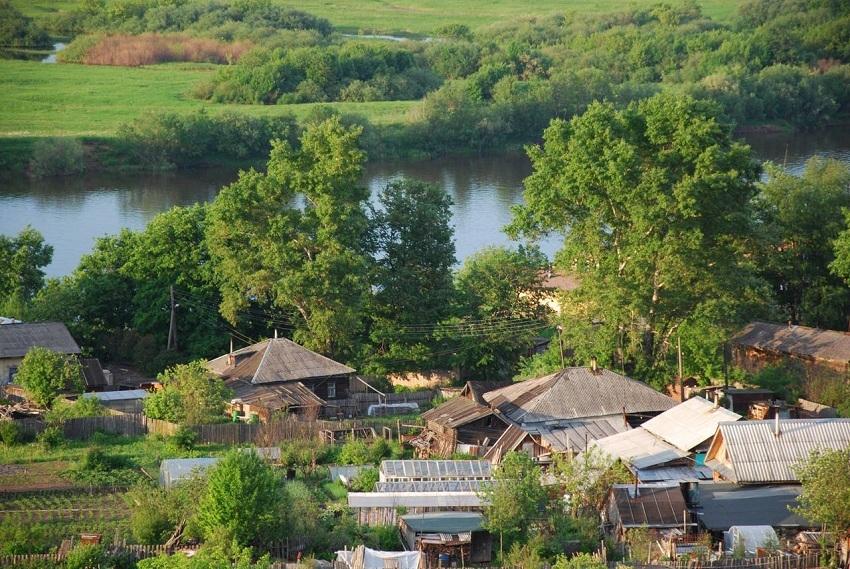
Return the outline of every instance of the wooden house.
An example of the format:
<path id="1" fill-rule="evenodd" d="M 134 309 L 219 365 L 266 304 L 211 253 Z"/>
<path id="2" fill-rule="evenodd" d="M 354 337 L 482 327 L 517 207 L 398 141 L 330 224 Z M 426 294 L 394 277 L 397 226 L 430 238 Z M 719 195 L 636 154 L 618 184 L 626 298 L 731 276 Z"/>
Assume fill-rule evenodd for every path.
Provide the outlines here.
<path id="1" fill-rule="evenodd" d="M 276 413 L 290 412 L 317 415 L 321 407 L 334 401 L 348 398 L 353 375 L 355 370 L 301 346 L 285 338 L 274 338 L 257 343 L 209 361 L 206 366 L 214 373 L 225 380 L 225 384 L 235 392 L 229 408 L 244 418 L 256 415 L 265 422 Z"/>
<path id="2" fill-rule="evenodd" d="M 462 395 L 450 400 L 422 414 L 426 427 L 422 434 L 411 442 L 421 458 L 428 458 L 434 455 L 447 457 L 456 451 L 477 456 L 484 453 L 480 449 L 486 449 L 498 439 L 509 425 L 496 414 L 494 410 Z"/>
<path id="3" fill-rule="evenodd" d="M 844 332 L 820 329 L 794 325 L 787 325 L 756 321 L 749 324 L 731 339 L 733 361 L 739 367 L 751 373 L 757 372 L 766 366 L 779 363 L 790 363 L 794 367 L 799 367 L 806 376 L 819 375 L 830 375 L 844 378 L 850 369 L 850 335 Z"/>
<path id="4" fill-rule="evenodd" d="M 674 406 L 673 399 L 656 391 L 645 384 L 609 370 L 594 365 L 590 367 L 571 367 L 543 377 L 516 383 L 484 394 L 483 398 L 510 426 L 487 452 L 484 458 L 498 464 L 507 452 L 520 450 L 528 453 L 541 463 L 549 462 L 553 454 L 575 454 L 585 451 L 593 441 L 625 431 Z"/>
<path id="5" fill-rule="evenodd" d="M 35 347 L 46 348 L 61 354 L 76 356 L 80 354 L 80 349 L 65 325 L 60 322 L 15 322 L 0 325 L 0 385 L 5 385 L 12 382 L 23 359 L 30 350 Z"/>

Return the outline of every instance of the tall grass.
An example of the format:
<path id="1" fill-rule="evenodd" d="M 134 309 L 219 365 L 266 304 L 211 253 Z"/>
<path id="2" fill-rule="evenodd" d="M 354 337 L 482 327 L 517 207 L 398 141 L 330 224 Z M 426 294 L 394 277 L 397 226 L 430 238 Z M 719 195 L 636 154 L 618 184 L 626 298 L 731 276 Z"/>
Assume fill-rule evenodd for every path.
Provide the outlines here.
<path id="1" fill-rule="evenodd" d="M 83 63 L 90 65 L 104 65 L 132 67 L 170 62 L 233 63 L 254 46 L 250 42 L 240 41 L 229 43 L 210 38 L 193 37 L 181 34 L 168 34 L 146 33 L 139 35 L 119 34 L 80 38 L 74 42 L 82 44 L 80 49 L 75 49 L 73 43 L 66 53 L 59 59 L 63 62 Z"/>

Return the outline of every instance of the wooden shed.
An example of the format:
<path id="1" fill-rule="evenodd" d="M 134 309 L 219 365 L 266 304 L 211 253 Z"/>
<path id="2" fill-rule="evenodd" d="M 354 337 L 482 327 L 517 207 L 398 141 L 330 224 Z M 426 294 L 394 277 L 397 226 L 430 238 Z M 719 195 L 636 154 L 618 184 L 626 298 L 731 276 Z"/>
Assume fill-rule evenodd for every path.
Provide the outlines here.
<path id="1" fill-rule="evenodd" d="M 492 537 L 483 527 L 483 515 L 475 512 L 434 512 L 436 513 L 412 514 L 401 516 L 400 529 L 407 549 L 422 552 L 426 567 L 449 566 L 455 562 L 459 567 L 472 563 L 487 563 L 491 561 L 492 545 Z"/>

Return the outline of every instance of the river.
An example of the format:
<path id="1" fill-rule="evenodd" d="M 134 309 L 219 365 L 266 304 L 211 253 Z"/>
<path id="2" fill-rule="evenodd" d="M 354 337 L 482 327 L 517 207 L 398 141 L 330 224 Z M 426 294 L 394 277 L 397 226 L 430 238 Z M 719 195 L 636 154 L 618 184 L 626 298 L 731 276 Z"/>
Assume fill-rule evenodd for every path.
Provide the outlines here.
<path id="1" fill-rule="evenodd" d="M 60 276 L 73 271 L 82 255 L 89 251 L 96 237 L 116 233 L 123 228 L 142 229 L 153 216 L 174 206 L 212 200 L 222 186 L 234 180 L 237 174 L 232 170 L 209 168 L 188 172 L 153 174 L 91 174 L 59 179 L 31 180 L 23 177 L 0 182 L 0 233 L 13 235 L 29 224 L 40 231 L 54 248 L 54 260 L 46 270 L 48 276 Z M 457 256 L 461 260 L 481 247 L 510 243 L 501 229 L 511 220 L 510 207 L 522 201 L 522 181 L 530 172 L 529 162 L 524 155 L 518 153 L 471 157 L 451 157 L 425 161 L 384 162 L 367 165 L 364 178 L 374 197 L 387 182 L 402 176 L 410 176 L 440 185 L 452 197 Z M 799 172 L 810 157 L 817 154 L 828 156 L 850 163 L 850 129 L 835 129 L 803 134 L 750 134 L 747 139 L 760 159 L 783 163 L 792 171 Z M 541 243 L 543 251 L 551 256 L 558 248 L 559 240 L 552 238 Z"/>

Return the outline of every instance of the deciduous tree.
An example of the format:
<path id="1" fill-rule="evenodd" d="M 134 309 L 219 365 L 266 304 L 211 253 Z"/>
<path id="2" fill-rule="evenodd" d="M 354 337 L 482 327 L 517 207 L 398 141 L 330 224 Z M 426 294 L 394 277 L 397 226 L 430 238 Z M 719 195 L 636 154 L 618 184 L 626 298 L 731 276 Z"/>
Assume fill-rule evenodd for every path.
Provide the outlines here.
<path id="1" fill-rule="evenodd" d="M 563 316 L 565 332 L 581 361 L 594 354 L 607 363 L 618 350 L 651 377 L 664 369 L 673 336 L 705 303 L 722 299 L 730 309 L 722 320 L 735 320 L 735 309 L 748 302 L 754 280 L 742 245 L 752 232 L 752 205 L 759 169 L 746 146 L 732 141 L 729 127 L 718 120 L 716 107 L 690 98 L 660 95 L 618 110 L 613 104 L 597 103 L 569 122 L 555 120 L 544 134 L 544 145 L 530 150 L 534 173 L 525 181 L 525 205 L 516 207 L 511 233 L 533 237 L 552 232 L 565 235 L 556 263 L 563 271 L 577 274 L 582 285 L 571 294 Z"/>
<path id="2" fill-rule="evenodd" d="M 808 460 L 797 466 L 797 474 L 802 485 L 802 492 L 798 499 L 797 513 L 807 519 L 817 523 L 838 534 L 845 535 L 850 531 L 850 466 L 850 448 L 841 450 L 820 450 L 812 453 Z"/>
<path id="3" fill-rule="evenodd" d="M 23 387 L 27 392 L 30 399 L 39 406 L 47 408 L 51 407 L 54 400 L 62 391 L 82 392 L 83 386 L 83 379 L 81 366 L 73 356 L 64 355 L 43 347 L 35 347 L 30 349 L 23 359 L 15 377 L 15 382 Z"/>

